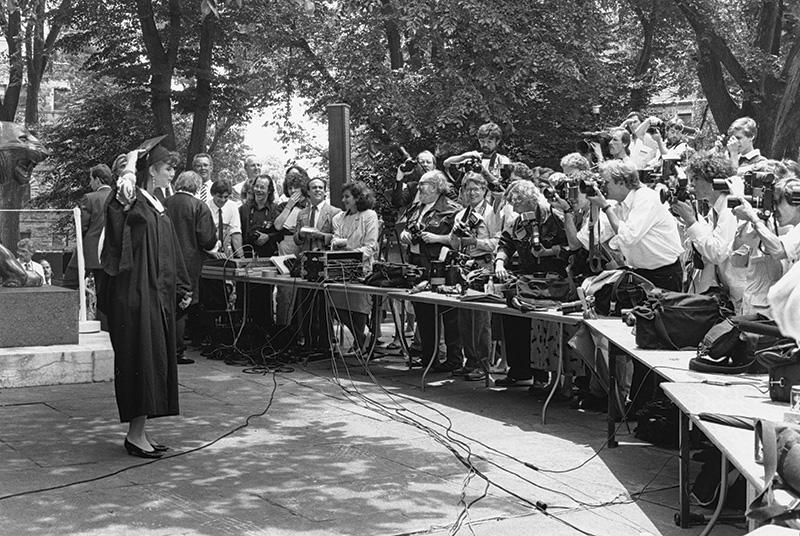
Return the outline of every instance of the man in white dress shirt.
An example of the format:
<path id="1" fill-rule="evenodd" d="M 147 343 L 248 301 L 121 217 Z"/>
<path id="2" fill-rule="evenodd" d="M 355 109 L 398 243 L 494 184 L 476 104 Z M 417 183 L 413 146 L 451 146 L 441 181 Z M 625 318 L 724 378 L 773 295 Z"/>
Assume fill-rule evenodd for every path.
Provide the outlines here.
<path id="1" fill-rule="evenodd" d="M 607 182 L 608 198 L 618 202 L 617 206 L 610 205 L 603 194 L 599 192 L 589 200 L 605 212 L 615 235 L 608 244 L 611 248 L 620 250 L 628 266 L 660 288 L 678 292 L 682 290 L 683 272 L 679 257 L 684 251 L 681 241 L 676 220 L 660 199 L 659 193 L 639 183 L 638 171 L 633 164 L 615 160 L 603 163 L 600 168 L 601 177 Z"/>
<path id="2" fill-rule="evenodd" d="M 195 195 L 202 201 L 206 203 L 211 203 L 211 187 L 213 182 L 212 178 L 213 166 L 213 161 L 210 155 L 206 153 L 198 153 L 193 157 L 192 164 L 192 169 L 202 178 L 202 184 Z"/>
<path id="3" fill-rule="evenodd" d="M 687 202 L 677 201 L 672 207 L 672 211 L 686 227 L 686 235 L 702 261 L 702 267 L 695 261 L 695 275 L 690 288 L 691 292 L 701 293 L 714 286 L 719 286 L 726 289 L 737 313 L 741 311 L 741 303 L 745 282 L 746 272 L 744 268 L 734 266 L 731 262 L 732 247 L 739 223 L 732 211 L 727 205 L 728 191 L 713 188 L 713 180 L 727 180 L 733 195 L 742 195 L 742 180 L 735 176 L 735 170 L 728 159 L 717 155 L 704 155 L 692 159 L 686 169 L 687 176 L 694 185 L 694 191 L 698 202 L 707 201 L 709 205 L 709 211 L 706 217 L 696 214 L 693 206 Z"/>
<path id="4" fill-rule="evenodd" d="M 219 251 L 224 251 L 227 257 L 243 257 L 242 245 L 241 222 L 237 203 L 230 199 L 232 188 L 229 181 L 222 179 L 214 181 L 209 191 L 210 197 L 207 204 L 212 213 L 220 246 Z"/>
<path id="5" fill-rule="evenodd" d="M 32 240 L 28 238 L 23 238 L 17 244 L 17 250 L 18 260 L 26 271 L 34 272 L 42 278 L 42 282 L 46 280 L 44 270 L 41 264 L 31 259 L 34 251 Z"/>

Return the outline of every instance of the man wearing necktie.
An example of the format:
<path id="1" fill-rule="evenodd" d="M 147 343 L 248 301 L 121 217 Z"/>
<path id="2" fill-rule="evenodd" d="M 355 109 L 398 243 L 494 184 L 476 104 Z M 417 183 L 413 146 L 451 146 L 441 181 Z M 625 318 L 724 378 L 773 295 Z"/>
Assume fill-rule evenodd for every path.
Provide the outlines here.
<path id="1" fill-rule="evenodd" d="M 702 270 L 696 266 L 689 292 L 701 293 L 712 287 L 717 286 L 727 290 L 737 314 L 740 312 L 747 270 L 732 265 L 731 260 L 732 248 L 738 225 L 737 219 L 727 204 L 728 195 L 743 195 L 743 184 L 741 178 L 737 176 L 730 160 L 720 155 L 706 155 L 693 158 L 689 163 L 686 170 L 687 176 L 694 186 L 694 190 L 698 204 L 707 201 L 709 205 L 709 211 L 706 219 L 696 214 L 695 209 L 689 202 L 678 201 L 672 205 L 672 211 L 686 227 L 686 235 L 702 260 Z M 718 181 L 715 189 L 714 180 Z"/>
<path id="2" fill-rule="evenodd" d="M 203 182 L 201 186 L 196 194 L 199 199 L 205 203 L 210 203 L 212 195 L 210 191 L 212 184 L 213 161 L 210 155 L 206 153 L 198 153 L 193 157 L 192 164 L 192 168 L 201 178 Z"/>
<path id="3" fill-rule="evenodd" d="M 297 230 L 294 236 L 295 243 L 299 246 L 299 252 L 328 249 L 333 237 L 332 217 L 342 211 L 326 202 L 327 190 L 327 182 L 321 178 L 315 178 L 308 181 L 309 205 L 297 215 Z M 302 321 L 302 330 L 306 343 L 305 349 L 314 352 L 330 352 L 329 332 L 331 332 L 330 317 L 327 313 L 327 301 L 323 291 L 299 289 L 297 302 L 300 309 L 299 317 Z"/>
<path id="4" fill-rule="evenodd" d="M 207 204 L 212 211 L 216 227 L 217 237 L 220 243 L 220 251 L 225 252 L 226 256 L 242 257 L 242 241 L 240 217 L 237 204 L 230 199 L 231 191 L 231 184 L 226 180 L 217 180 L 212 185 L 210 190 L 211 198 Z"/>
<path id="5" fill-rule="evenodd" d="M 17 244 L 17 250 L 18 260 L 25 270 L 29 272 L 32 272 L 40 276 L 43 282 L 45 279 L 45 275 L 43 267 L 37 262 L 32 260 L 33 251 L 34 251 L 32 240 L 28 238 L 23 238 Z"/>

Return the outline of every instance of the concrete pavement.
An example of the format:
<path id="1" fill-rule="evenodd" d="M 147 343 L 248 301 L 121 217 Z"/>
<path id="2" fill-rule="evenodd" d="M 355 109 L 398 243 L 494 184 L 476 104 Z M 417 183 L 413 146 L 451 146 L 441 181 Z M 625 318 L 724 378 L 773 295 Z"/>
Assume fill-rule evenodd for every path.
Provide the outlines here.
<path id="1" fill-rule="evenodd" d="M 245 374 L 243 368 L 189 354 L 198 363 L 179 367 L 182 416 L 150 421 L 150 437 L 173 448 L 168 456 L 153 463 L 126 455 L 122 446 L 125 428 L 118 422 L 112 382 L 0 390 L 0 534 L 29 535 L 396 535 L 426 534 L 525 535 L 697 535 L 702 528 L 678 529 L 672 519 L 677 507 L 677 453 L 641 443 L 622 425 L 619 449 L 604 449 L 605 415 L 570 410 L 565 402 L 555 403 L 548 412 L 548 425 L 540 424 L 542 403 L 523 389 L 485 389 L 482 382 L 455 381 L 444 374 L 431 374 L 434 384 L 423 392 L 419 388 L 419 370 L 407 371 L 399 356 L 374 361 L 371 378 L 353 359 L 315 362 L 289 373 Z M 718 526 L 715 535 L 744 534 L 744 527 Z M 537 502 L 547 505 L 545 514 L 534 506 Z"/>

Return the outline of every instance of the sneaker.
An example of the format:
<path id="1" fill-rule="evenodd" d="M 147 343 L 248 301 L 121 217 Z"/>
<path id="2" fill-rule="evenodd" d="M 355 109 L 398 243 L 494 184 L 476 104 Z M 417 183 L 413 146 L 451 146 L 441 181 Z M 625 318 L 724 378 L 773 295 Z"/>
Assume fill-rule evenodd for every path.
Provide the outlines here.
<path id="1" fill-rule="evenodd" d="M 455 376 L 466 376 L 474 371 L 474 369 L 470 367 L 464 367 L 462 366 L 452 371 L 452 375 Z"/>
<path id="2" fill-rule="evenodd" d="M 494 385 L 502 387 L 521 386 L 531 386 L 533 382 L 532 378 L 519 379 L 508 376 L 495 380 Z"/>
<path id="3" fill-rule="evenodd" d="M 184 357 L 185 356 L 182 356 L 177 358 L 177 364 L 182 364 L 180 365 L 187 364 L 192 364 L 196 362 L 193 359 Z"/>
<path id="4" fill-rule="evenodd" d="M 467 381 L 484 381 L 487 377 L 485 371 L 479 369 L 475 369 L 463 377 Z"/>

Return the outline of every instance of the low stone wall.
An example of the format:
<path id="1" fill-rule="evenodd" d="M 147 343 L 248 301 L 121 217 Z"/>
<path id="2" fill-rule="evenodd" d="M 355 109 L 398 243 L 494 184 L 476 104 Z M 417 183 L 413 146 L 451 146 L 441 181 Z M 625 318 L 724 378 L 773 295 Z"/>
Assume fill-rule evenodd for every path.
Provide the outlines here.
<path id="1" fill-rule="evenodd" d="M 114 371 L 114 356 L 108 333 L 102 331 L 97 333 L 81 334 L 77 344 L 41 346 L 32 346 L 12 348 L 0 348 L 0 388 L 6 388 L 107 381 L 113 380 Z"/>

